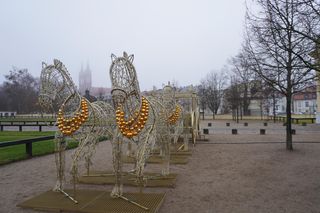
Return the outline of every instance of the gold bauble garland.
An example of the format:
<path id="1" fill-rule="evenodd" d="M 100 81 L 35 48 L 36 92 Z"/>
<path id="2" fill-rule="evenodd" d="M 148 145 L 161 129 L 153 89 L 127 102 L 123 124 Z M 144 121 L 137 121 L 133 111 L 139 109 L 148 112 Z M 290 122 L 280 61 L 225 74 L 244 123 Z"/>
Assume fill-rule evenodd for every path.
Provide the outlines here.
<path id="1" fill-rule="evenodd" d="M 127 120 L 125 120 L 125 114 L 121 106 L 118 107 L 116 111 L 116 121 L 121 133 L 126 137 L 130 139 L 134 136 L 138 135 L 144 127 L 147 120 L 148 120 L 149 110 L 149 104 L 146 98 L 142 97 L 142 101 L 140 110 L 139 111 L 134 113 L 134 117 Z"/>
<path id="2" fill-rule="evenodd" d="M 180 115 L 181 109 L 179 106 L 176 106 L 175 110 L 172 115 L 171 114 L 168 118 L 168 122 L 170 125 L 174 125 L 177 121 Z"/>
<path id="3" fill-rule="evenodd" d="M 80 128 L 80 127 L 88 118 L 89 113 L 88 110 L 88 105 L 87 101 L 83 98 L 81 100 L 81 111 L 76 113 L 77 114 L 73 117 L 68 119 L 64 118 L 63 112 L 62 110 L 63 106 L 59 109 L 57 122 L 59 130 L 63 133 L 63 135 L 69 136 L 71 135 Z"/>

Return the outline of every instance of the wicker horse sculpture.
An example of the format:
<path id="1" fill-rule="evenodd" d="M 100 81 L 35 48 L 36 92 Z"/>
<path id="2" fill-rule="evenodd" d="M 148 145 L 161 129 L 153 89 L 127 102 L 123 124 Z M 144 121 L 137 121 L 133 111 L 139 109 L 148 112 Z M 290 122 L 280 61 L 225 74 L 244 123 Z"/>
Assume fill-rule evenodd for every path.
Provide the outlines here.
<path id="1" fill-rule="evenodd" d="M 170 133 L 171 139 L 169 140 L 173 142 L 173 144 L 177 144 L 177 143 L 180 136 L 184 135 L 185 147 L 188 142 L 187 138 L 187 134 L 184 134 L 184 113 L 183 107 L 179 104 L 177 102 L 175 98 L 175 89 L 169 84 L 165 86 L 164 85 L 163 90 L 161 95 L 161 99 L 163 103 L 163 104 L 166 108 L 171 113 L 169 116 L 168 121 L 170 125 Z"/>
<path id="2" fill-rule="evenodd" d="M 78 164 L 80 160 L 84 158 L 86 162 L 86 166 L 88 171 L 91 163 L 91 158 L 95 151 L 95 147 L 100 136 L 112 136 L 115 128 L 115 121 L 114 110 L 112 106 L 100 101 L 91 103 L 85 98 L 80 95 L 75 86 L 65 66 L 60 61 L 55 59 L 53 65 L 42 64 L 40 93 L 39 102 L 42 108 L 46 110 L 56 111 L 58 115 L 57 122 L 58 130 L 55 135 L 55 158 L 57 173 L 57 183 L 53 190 L 59 191 L 76 203 L 76 185 L 78 174 Z M 71 138 L 79 142 L 78 146 L 72 154 L 71 170 L 73 186 L 74 191 L 72 196 L 66 193 L 63 188 L 63 184 L 65 180 L 65 151 L 67 147 L 68 138 Z"/>
<path id="3" fill-rule="evenodd" d="M 133 55 L 128 56 L 124 51 L 123 57 L 117 57 L 113 54 L 111 55 L 112 63 L 109 71 L 112 84 L 112 91 L 111 91 L 114 107 L 116 111 L 116 118 L 118 134 L 114 139 L 113 145 L 114 149 L 114 169 L 116 177 L 116 184 L 112 194 L 116 196 L 122 195 L 121 170 L 121 149 L 122 151 L 121 145 L 124 140 L 129 140 L 138 145 L 135 156 L 136 161 L 134 171 L 138 182 L 142 187 L 144 180 L 144 168 L 148 157 L 152 148 L 156 142 L 161 144 L 163 156 L 163 163 L 162 174 L 165 175 L 169 173 L 169 162 L 170 158 L 169 139 L 169 125 L 167 121 L 168 113 L 161 101 L 155 98 L 142 96 L 140 92 L 139 84 L 136 71 L 132 63 L 134 58 Z"/>

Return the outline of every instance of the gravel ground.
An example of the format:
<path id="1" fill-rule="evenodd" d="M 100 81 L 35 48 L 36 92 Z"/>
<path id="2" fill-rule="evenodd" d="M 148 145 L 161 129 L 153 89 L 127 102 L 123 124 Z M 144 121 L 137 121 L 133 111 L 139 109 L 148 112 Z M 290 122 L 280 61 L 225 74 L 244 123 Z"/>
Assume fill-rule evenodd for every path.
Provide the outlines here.
<path id="1" fill-rule="evenodd" d="M 294 137 L 294 141 L 301 142 L 314 142 L 312 143 L 294 143 L 294 151 L 285 151 L 285 144 L 277 143 L 285 140 L 284 127 L 280 124 L 271 123 L 266 127 L 260 122 L 249 121 L 248 127 L 244 127 L 242 122 L 241 124 L 231 123 L 231 127 L 225 127 L 225 121 L 215 121 L 210 128 L 211 132 L 207 137 L 211 140 L 205 143 L 200 143 L 191 148 L 193 153 L 188 164 L 184 165 L 171 165 L 171 171 L 179 174 L 175 189 L 155 188 L 147 188 L 144 192 L 167 192 L 165 200 L 159 212 L 164 213 L 174 213 L 178 212 L 188 213 L 199 212 L 203 213 L 228 212 L 291 212 L 320 212 L 320 163 L 320 142 L 320 126 L 313 124 L 305 127 L 294 125 L 297 133 Z M 36 211 L 16 207 L 17 204 L 29 198 L 52 188 L 55 183 L 55 176 L 54 155 L 48 155 L 6 165 L 0 167 L 0 213 L 27 213 Z M 102 142 L 98 146 L 94 161 L 94 170 L 110 170 L 112 166 L 111 146 L 109 142 Z M 79 185 L 79 188 L 86 188 L 104 190 L 111 190 L 112 186 L 101 186 Z M 160 171 L 160 166 L 151 164 L 146 167 L 146 171 Z M 70 156 L 73 151 L 67 151 L 67 168 L 70 168 Z M 260 127 L 266 128 L 267 135 L 258 135 Z M 231 128 L 238 128 L 239 135 L 231 135 Z M 125 187 L 124 191 L 139 191 L 133 187 Z M 201 127 L 206 127 L 209 121 L 201 122 Z M 124 169 L 128 169 L 129 165 Z"/>

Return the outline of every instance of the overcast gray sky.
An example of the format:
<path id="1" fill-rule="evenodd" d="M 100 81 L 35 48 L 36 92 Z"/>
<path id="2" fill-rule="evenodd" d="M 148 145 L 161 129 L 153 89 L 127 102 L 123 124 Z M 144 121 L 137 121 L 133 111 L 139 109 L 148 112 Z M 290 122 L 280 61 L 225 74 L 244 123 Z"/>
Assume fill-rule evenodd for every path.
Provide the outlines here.
<path id="1" fill-rule="evenodd" d="M 4 79 L 3 75 L 8 73 L 12 66 L 27 68 L 35 77 L 40 75 L 42 60 L 51 64 L 55 57 L 65 63 L 74 80 L 78 85 L 78 74 L 82 62 L 85 66 L 88 60 L 93 74 L 93 86 L 111 87 L 108 71 L 111 61 L 110 57 L 111 53 L 121 55 L 123 51 L 135 54 L 134 64 L 136 68 L 141 89 L 151 89 L 153 85 L 159 87 L 168 81 L 176 80 L 181 85 L 197 84 L 210 70 L 218 70 L 225 64 L 226 60 L 238 52 L 242 40 L 245 10 L 244 0 L 50 0 L 0 0 L 0 84 Z"/>

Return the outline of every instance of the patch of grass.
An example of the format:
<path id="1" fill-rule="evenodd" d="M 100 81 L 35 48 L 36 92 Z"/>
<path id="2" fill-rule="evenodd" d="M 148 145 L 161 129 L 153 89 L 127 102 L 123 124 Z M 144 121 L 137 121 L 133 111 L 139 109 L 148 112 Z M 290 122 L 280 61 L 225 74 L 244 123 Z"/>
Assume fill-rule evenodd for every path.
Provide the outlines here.
<path id="1" fill-rule="evenodd" d="M 24 144 L 20 145 L 18 145 L 7 147 L 0 148 L 0 165 L 20 160 L 27 159 L 28 157 L 26 153 L 26 149 Z M 9 131 L 5 132 L 0 132 L 0 142 L 7 141 L 11 141 L 32 138 L 53 135 L 54 132 L 32 132 L 34 131 L 26 132 L 20 132 Z M 32 148 L 33 146 L 33 156 L 39 156 L 54 153 L 54 141 L 52 140 L 46 140 L 48 141 L 34 142 Z M 77 147 L 79 143 L 75 141 L 70 139 L 69 141 L 68 139 L 68 145 L 67 149 L 71 149 Z"/>
<path id="2" fill-rule="evenodd" d="M 42 132 L 34 131 L 25 131 L 21 132 L 17 131 L 2 131 L 4 132 L 0 132 L 0 142 L 8 141 L 12 141 L 26 139 L 38 137 L 45 136 L 55 135 L 53 131 L 46 131 Z"/>

